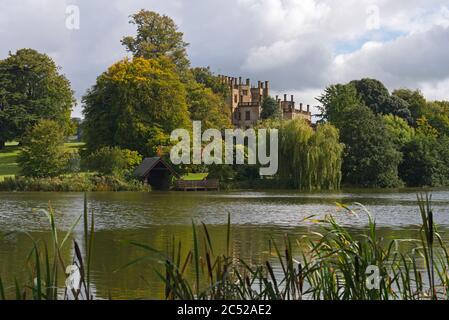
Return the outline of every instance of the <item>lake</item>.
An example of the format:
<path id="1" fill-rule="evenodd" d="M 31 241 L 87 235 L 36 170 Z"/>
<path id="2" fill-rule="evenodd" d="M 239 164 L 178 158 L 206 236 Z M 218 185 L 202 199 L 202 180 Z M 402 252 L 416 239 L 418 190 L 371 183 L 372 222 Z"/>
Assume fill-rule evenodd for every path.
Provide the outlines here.
<path id="1" fill-rule="evenodd" d="M 88 210 L 95 213 L 95 227 L 94 258 L 92 266 L 92 280 L 95 296 L 101 299 L 140 299 L 163 298 L 163 285 L 155 273 L 154 268 L 159 268 L 157 263 L 139 264 L 123 269 L 127 263 L 146 254 L 140 249 L 131 245 L 131 241 L 147 244 L 160 250 L 167 250 L 174 236 L 190 248 L 192 233 L 192 222 L 208 224 L 217 251 L 224 250 L 225 244 L 227 216 L 231 214 L 233 247 L 235 255 L 253 262 L 262 262 L 266 259 L 272 259 L 268 251 L 270 239 L 280 242 L 287 234 L 293 239 L 321 230 L 317 224 L 304 219 L 313 215 L 315 219 L 321 219 L 332 213 L 336 220 L 356 233 L 363 232 L 368 220 L 367 215 L 354 203 L 363 203 L 375 218 L 381 235 L 387 239 L 409 238 L 416 237 L 420 222 L 420 217 L 416 202 L 416 190 L 407 189 L 394 191 L 376 190 L 351 190 L 329 193 L 304 193 L 289 191 L 254 191 L 199 193 L 191 192 L 110 193 L 88 193 Z M 72 223 L 83 213 L 83 193 L 0 193 L 0 273 L 7 281 L 8 290 L 13 290 L 11 281 L 16 276 L 20 279 L 25 277 L 25 263 L 32 244 L 30 237 L 50 241 L 48 221 L 44 214 L 35 209 L 46 209 L 50 203 L 56 212 L 56 223 L 61 233 L 68 230 Z M 445 240 L 449 235 L 449 190 L 432 190 L 435 219 Z M 349 214 L 335 203 L 351 204 L 351 208 L 356 209 L 358 214 Z M 80 224 L 73 234 L 76 239 L 82 243 L 82 227 Z M 67 246 L 62 253 L 69 258 L 72 254 L 71 246 Z"/>

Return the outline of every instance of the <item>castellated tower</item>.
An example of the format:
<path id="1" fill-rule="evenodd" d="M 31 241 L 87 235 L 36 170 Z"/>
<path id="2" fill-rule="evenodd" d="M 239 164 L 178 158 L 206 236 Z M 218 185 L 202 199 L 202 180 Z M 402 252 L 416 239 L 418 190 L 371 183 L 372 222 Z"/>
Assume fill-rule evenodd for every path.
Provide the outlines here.
<path id="1" fill-rule="evenodd" d="M 230 92 L 227 102 L 231 110 L 232 116 L 232 122 L 235 127 L 245 129 L 250 128 L 257 124 L 257 122 L 261 120 L 262 104 L 264 98 L 269 97 L 270 90 L 269 81 L 258 81 L 257 86 L 252 86 L 249 78 L 243 82 L 241 77 L 237 78 L 222 75 L 218 75 L 220 80 L 229 87 Z M 311 123 L 311 117 L 310 108 L 308 105 L 306 110 L 303 110 L 301 103 L 300 105 L 300 109 L 295 108 L 294 96 L 291 96 L 291 101 L 287 101 L 287 95 L 284 95 L 284 100 L 282 101 L 276 97 L 279 107 L 282 111 L 283 117 L 285 119 L 294 119 L 300 117 L 305 119 Z"/>

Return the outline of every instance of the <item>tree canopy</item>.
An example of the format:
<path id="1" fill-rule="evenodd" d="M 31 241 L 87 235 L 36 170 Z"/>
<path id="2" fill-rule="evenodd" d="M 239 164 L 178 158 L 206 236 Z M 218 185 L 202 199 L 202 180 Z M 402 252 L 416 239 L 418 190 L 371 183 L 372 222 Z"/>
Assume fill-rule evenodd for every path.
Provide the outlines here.
<path id="1" fill-rule="evenodd" d="M 84 136 L 86 140 L 88 149 L 92 151 L 104 146 L 118 146 L 122 148 L 137 151 L 141 154 L 148 155 L 154 152 L 155 145 L 151 145 L 155 132 L 169 135 L 171 131 L 177 128 L 190 128 L 189 113 L 187 106 L 185 88 L 178 75 L 173 64 L 164 56 L 156 59 L 135 58 L 131 60 L 127 59 L 120 61 L 112 66 L 98 78 L 96 83 L 83 98 L 85 119 L 84 124 Z"/>
<path id="2" fill-rule="evenodd" d="M 279 103 L 273 98 L 271 97 L 267 97 L 263 99 L 262 104 L 261 120 L 272 119 L 281 119 L 282 117 L 281 108 L 280 110 Z"/>
<path id="3" fill-rule="evenodd" d="M 131 16 L 130 23 L 137 26 L 137 34 L 135 37 L 131 36 L 127 36 L 122 39 L 122 43 L 126 48 L 130 52 L 136 57 L 140 57 L 148 59 L 157 59 L 161 57 L 168 57 L 176 66 L 179 72 L 185 72 L 188 68 L 190 64 L 186 49 L 188 45 L 183 39 L 183 33 L 178 31 L 178 27 L 172 19 L 165 15 L 161 15 L 155 12 L 146 10 L 142 10 Z"/>
<path id="4" fill-rule="evenodd" d="M 50 57 L 31 49 L 21 49 L 0 62 L 0 128 L 0 149 L 6 140 L 20 139 L 24 133 L 41 119 L 50 119 L 56 121 L 64 131 L 70 127 L 70 116 L 72 108 L 75 102 L 69 82 L 64 75 L 60 74 L 59 69 Z"/>

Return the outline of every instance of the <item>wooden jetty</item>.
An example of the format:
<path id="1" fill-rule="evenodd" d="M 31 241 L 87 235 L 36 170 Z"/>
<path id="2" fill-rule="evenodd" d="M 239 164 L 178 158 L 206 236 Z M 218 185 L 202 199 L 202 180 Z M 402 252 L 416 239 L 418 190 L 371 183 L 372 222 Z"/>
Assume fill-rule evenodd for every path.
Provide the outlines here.
<path id="1" fill-rule="evenodd" d="M 181 180 L 177 180 L 175 184 L 175 190 L 180 191 L 218 191 L 219 189 L 219 180 L 217 179 L 212 179 L 208 180 L 201 180 L 191 181 Z"/>

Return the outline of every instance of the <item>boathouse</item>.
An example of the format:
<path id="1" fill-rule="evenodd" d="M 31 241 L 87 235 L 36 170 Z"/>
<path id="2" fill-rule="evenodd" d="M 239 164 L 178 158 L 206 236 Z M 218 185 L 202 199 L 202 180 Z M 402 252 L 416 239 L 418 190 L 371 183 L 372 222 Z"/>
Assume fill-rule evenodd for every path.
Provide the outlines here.
<path id="1" fill-rule="evenodd" d="M 166 190 L 170 188 L 171 181 L 173 177 L 179 179 L 179 176 L 173 168 L 165 161 L 160 157 L 153 157 L 151 158 L 145 158 L 140 166 L 136 168 L 134 173 L 137 178 L 146 183 L 150 185 L 153 189 L 160 190 Z"/>

